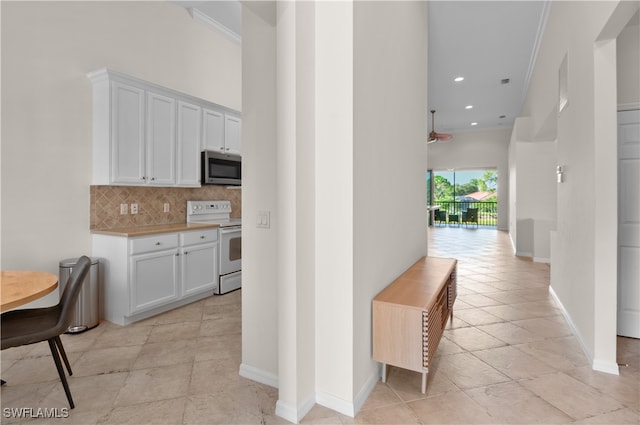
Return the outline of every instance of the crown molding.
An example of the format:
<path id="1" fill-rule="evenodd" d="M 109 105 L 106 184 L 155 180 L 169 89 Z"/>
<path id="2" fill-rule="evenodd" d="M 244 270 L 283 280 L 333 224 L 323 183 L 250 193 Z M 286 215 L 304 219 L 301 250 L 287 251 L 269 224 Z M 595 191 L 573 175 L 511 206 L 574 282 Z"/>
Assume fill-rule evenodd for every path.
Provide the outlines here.
<path id="1" fill-rule="evenodd" d="M 194 20 L 199 22 L 212 29 L 221 33 L 230 39 L 234 41 L 239 44 L 241 44 L 241 36 L 227 27 L 222 24 L 209 16 L 205 14 L 196 8 L 188 8 L 188 10 Z"/>

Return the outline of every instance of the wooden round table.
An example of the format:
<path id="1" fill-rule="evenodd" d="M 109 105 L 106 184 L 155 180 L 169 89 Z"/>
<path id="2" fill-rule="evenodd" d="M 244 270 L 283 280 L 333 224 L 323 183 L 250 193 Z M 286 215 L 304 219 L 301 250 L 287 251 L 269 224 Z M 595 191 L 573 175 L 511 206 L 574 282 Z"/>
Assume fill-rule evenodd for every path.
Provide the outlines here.
<path id="1" fill-rule="evenodd" d="M 44 272 L 28 271 L 2 271 L 0 277 L 0 312 L 6 311 L 35 300 L 52 292 L 58 285 L 58 278 L 53 274 Z"/>

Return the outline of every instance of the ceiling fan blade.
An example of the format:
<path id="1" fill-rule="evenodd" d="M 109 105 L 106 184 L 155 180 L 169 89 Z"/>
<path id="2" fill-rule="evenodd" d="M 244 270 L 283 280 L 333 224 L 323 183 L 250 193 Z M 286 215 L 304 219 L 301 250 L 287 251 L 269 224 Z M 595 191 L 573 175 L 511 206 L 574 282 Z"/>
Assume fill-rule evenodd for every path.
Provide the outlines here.
<path id="1" fill-rule="evenodd" d="M 435 110 L 431 110 L 432 118 L 432 130 L 429 134 L 428 141 L 427 139 L 427 144 L 436 143 L 434 142 L 443 141 L 447 141 L 451 140 L 453 136 L 451 134 L 439 133 L 435 132 L 435 121 L 434 123 Z"/>

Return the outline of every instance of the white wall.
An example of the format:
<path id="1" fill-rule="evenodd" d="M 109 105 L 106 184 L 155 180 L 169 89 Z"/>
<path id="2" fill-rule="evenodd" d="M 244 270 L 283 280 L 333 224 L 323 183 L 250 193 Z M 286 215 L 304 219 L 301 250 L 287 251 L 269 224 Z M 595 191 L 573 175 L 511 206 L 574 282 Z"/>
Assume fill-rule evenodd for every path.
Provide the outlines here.
<path id="1" fill-rule="evenodd" d="M 193 20 L 185 9 L 168 2 L 4 2 L 0 4 L 2 11 L 2 242 L 2 267 L 6 269 L 34 269 L 58 274 L 58 260 L 90 253 L 89 212 L 89 187 L 91 183 L 92 89 L 86 74 L 104 66 L 119 71 L 236 109 L 241 109 L 240 85 L 240 46 Z"/>
<path id="2" fill-rule="evenodd" d="M 556 216 L 556 142 L 515 142 L 512 146 L 516 152 L 516 164 L 517 174 L 516 189 L 517 195 L 516 218 L 517 234 L 516 251 L 517 255 L 532 257 L 537 261 L 550 262 L 550 248 L 549 231 L 555 230 Z"/>
<path id="3" fill-rule="evenodd" d="M 314 402 L 353 416 L 379 379 L 379 366 L 371 358 L 371 302 L 376 293 L 426 252 L 426 148 L 424 142 L 426 111 L 426 9 L 424 3 L 391 3 L 318 2 L 314 3 L 284 3 L 269 7 L 277 12 L 275 29 L 255 15 L 252 4 L 245 8 L 243 43 L 247 49 L 265 51 L 260 61 L 244 55 L 243 144 L 248 164 L 272 159 L 278 166 L 262 165 L 262 174 L 245 176 L 243 183 L 243 214 L 251 219 L 262 206 L 250 199 L 264 191 L 278 199 L 271 216 L 277 228 L 262 232 L 246 230 L 246 244 L 258 242 L 260 249 L 247 248 L 244 253 L 243 315 L 243 375 L 272 383 L 280 386 L 276 413 L 294 422 L 303 417 Z M 268 74 L 275 64 L 275 78 L 261 76 L 258 61 L 266 63 Z M 249 94 L 250 87 L 258 82 L 276 87 Z M 260 325 L 275 342 L 266 341 L 251 327 Z M 251 113 L 275 105 L 276 116 Z M 402 222 L 387 223 L 388 216 L 402 214 Z M 268 290 L 277 291 L 277 306 L 270 302 Z M 270 148 L 276 157 L 260 154 Z M 391 30 L 384 34 L 379 29 L 383 24 Z M 270 249 L 276 257 L 260 254 Z M 391 164 L 391 172 L 380 172 Z M 397 63 L 413 64 L 398 68 Z"/>
<path id="4" fill-rule="evenodd" d="M 509 225 L 509 183 L 508 150 L 512 128 L 463 132 L 453 134 L 453 140 L 444 143 L 440 142 L 428 145 L 428 163 L 429 169 L 438 170 L 446 170 L 452 168 L 461 170 L 472 169 L 493 168 L 497 170 L 498 178 L 498 220 L 497 229 L 502 230 L 507 230 Z"/>
<path id="5" fill-rule="evenodd" d="M 358 393 L 374 384 L 379 378 L 379 365 L 371 360 L 371 299 L 412 264 L 427 253 L 426 231 L 427 227 L 426 196 L 427 147 L 425 141 L 427 122 L 427 2 L 356 2 L 354 9 L 354 221 L 354 294 L 353 299 L 354 395 L 356 403 L 365 401 L 358 399 Z"/>
<path id="6" fill-rule="evenodd" d="M 557 186 L 557 230 L 552 248 L 552 289 L 567 315 L 594 367 L 600 370 L 616 372 L 615 343 L 616 222 L 610 217 L 616 217 L 615 114 L 615 74 L 611 74 L 612 50 L 605 40 L 614 39 L 638 8 L 637 2 L 611 2 L 553 2 L 522 113 L 533 120 L 533 134 L 537 134 L 557 107 L 558 71 L 563 57 L 568 56 L 568 89 L 569 103 L 557 119 L 557 164 L 565 167 L 565 182 Z"/>
<path id="7" fill-rule="evenodd" d="M 242 11 L 243 27 L 242 58 L 243 67 L 242 82 L 243 119 L 242 124 L 243 150 L 243 180 L 242 203 L 243 219 L 246 224 L 243 228 L 242 356 L 241 375 L 272 386 L 278 386 L 278 301 L 276 235 L 280 222 L 278 218 L 276 180 L 278 165 L 276 150 L 276 61 L 275 5 L 265 2 L 253 2 Z M 254 225 L 258 211 L 270 211 L 270 229 L 258 228 Z"/>

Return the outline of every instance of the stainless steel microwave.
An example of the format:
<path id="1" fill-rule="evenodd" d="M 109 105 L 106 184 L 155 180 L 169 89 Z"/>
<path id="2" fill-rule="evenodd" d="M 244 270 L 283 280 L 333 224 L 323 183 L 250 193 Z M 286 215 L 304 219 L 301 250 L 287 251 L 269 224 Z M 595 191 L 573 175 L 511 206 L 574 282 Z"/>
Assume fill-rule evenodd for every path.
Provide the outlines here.
<path id="1" fill-rule="evenodd" d="M 214 185 L 241 186 L 241 156 L 232 154 L 223 153 L 212 151 L 203 151 L 201 154 L 201 170 L 202 176 L 201 180 L 202 184 Z"/>

